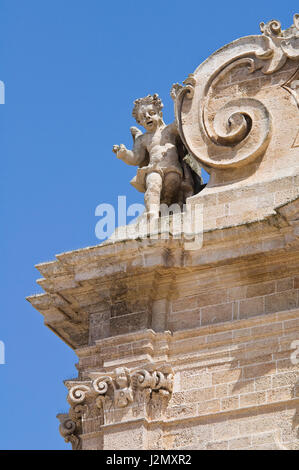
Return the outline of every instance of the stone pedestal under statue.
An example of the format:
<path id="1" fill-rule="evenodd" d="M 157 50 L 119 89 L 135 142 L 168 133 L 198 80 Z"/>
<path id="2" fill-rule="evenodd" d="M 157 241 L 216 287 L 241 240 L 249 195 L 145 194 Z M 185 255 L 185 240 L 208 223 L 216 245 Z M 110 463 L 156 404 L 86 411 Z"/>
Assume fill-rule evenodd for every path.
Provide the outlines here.
<path id="1" fill-rule="evenodd" d="M 158 227 L 155 237 L 111 239 L 100 245 L 57 255 L 56 260 L 36 266 L 44 278 L 38 281 L 46 293 L 30 297 L 29 302 L 44 315 L 45 324 L 76 352 L 78 359 L 78 378 L 65 381 L 68 392 L 69 413 L 58 415 L 61 435 L 77 449 L 298 449 L 299 403 L 298 366 L 299 360 L 299 16 L 295 14 L 293 26 L 284 32 L 276 21 L 261 25 L 262 35 L 240 38 L 213 54 L 181 85 L 175 84 L 172 89 L 176 118 L 174 125 L 183 146 L 192 161 L 210 173 L 209 183 L 197 193 L 194 176 L 186 200 L 187 210 L 197 206 L 202 210 L 201 244 L 192 245 L 183 232 L 178 235 L 169 228 L 167 235 Z M 148 170 L 141 166 L 137 178 L 146 192 Z M 146 165 L 164 181 L 166 170 L 154 168 L 148 160 Z"/>

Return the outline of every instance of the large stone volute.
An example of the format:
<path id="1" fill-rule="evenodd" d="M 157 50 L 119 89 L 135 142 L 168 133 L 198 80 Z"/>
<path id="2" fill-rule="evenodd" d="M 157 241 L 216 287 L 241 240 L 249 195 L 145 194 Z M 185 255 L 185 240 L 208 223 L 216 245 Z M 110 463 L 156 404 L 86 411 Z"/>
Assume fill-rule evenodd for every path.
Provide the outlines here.
<path id="1" fill-rule="evenodd" d="M 176 117 L 182 139 L 189 151 L 211 175 L 208 187 L 245 180 L 252 176 L 260 181 L 278 178 L 282 173 L 297 174 L 299 149 L 299 15 L 294 15 L 294 26 L 282 32 L 278 20 L 261 25 L 262 35 L 244 37 L 225 46 L 213 54 L 186 79 L 183 86 L 174 85 L 172 92 L 175 102 Z"/>

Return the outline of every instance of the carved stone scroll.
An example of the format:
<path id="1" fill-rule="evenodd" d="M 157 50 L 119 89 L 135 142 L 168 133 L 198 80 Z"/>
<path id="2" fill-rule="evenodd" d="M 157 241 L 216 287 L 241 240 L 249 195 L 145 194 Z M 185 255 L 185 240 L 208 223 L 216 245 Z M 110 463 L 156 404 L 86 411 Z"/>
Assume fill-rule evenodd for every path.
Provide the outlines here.
<path id="1" fill-rule="evenodd" d="M 291 119 L 293 107 L 298 100 L 299 38 L 299 15 L 294 15 L 294 25 L 282 32 L 279 21 L 272 21 L 266 24 L 261 24 L 262 35 L 245 37 L 235 41 L 214 53 L 189 76 L 182 86 L 174 84 L 171 94 L 175 102 L 175 113 L 181 137 L 190 154 L 194 156 L 207 170 L 221 170 L 242 168 L 253 163 L 259 164 L 273 137 L 273 132 L 279 132 L 275 117 L 275 105 L 284 98 L 284 93 L 289 92 L 295 101 L 285 103 L 285 119 Z M 288 77 L 286 82 L 280 84 L 280 77 L 277 73 L 285 72 Z"/>
<path id="2" fill-rule="evenodd" d="M 169 398 L 172 392 L 173 380 L 173 374 L 169 372 L 168 373 L 158 370 L 150 371 L 143 369 L 130 371 L 126 368 L 121 367 L 115 370 L 111 376 L 100 376 L 93 380 L 93 391 L 97 394 L 96 402 L 97 406 L 105 410 L 121 408 L 125 408 L 134 402 L 136 396 L 142 392 L 148 401 L 151 397 L 153 392 L 156 392 L 162 396 Z"/>
<path id="3" fill-rule="evenodd" d="M 86 398 L 91 392 L 91 388 L 85 384 L 81 383 L 70 388 L 67 400 L 71 406 L 70 412 L 70 416 L 75 422 L 79 422 L 82 418 L 88 411 L 88 407 L 86 403 Z"/>
<path id="4" fill-rule="evenodd" d="M 72 445 L 72 450 L 80 450 L 81 446 L 81 441 L 79 435 L 81 432 L 81 425 L 77 422 L 73 421 L 68 414 L 58 414 L 57 417 L 60 422 L 59 431 L 61 435 L 64 439 L 66 443 L 70 442 Z"/>

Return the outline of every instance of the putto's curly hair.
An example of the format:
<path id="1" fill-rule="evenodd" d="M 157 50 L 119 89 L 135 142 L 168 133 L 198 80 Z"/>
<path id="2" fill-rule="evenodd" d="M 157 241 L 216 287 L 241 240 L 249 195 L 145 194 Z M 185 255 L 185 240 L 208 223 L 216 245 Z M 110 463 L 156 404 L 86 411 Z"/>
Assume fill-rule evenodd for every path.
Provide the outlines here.
<path id="1" fill-rule="evenodd" d="M 150 95 L 150 94 L 145 97 L 137 99 L 134 102 L 134 107 L 132 113 L 132 115 L 136 120 L 138 123 L 138 112 L 140 107 L 144 105 L 148 105 L 151 104 L 156 108 L 158 113 L 162 115 L 163 104 L 158 94 Z"/>

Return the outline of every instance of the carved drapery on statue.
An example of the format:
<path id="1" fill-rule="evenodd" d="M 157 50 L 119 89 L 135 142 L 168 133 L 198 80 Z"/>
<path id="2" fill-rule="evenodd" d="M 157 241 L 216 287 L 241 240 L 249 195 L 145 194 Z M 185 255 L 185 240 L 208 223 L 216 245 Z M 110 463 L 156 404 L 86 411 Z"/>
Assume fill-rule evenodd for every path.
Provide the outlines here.
<path id="1" fill-rule="evenodd" d="M 277 102 L 284 99 L 284 93 L 290 93 L 295 100 L 286 104 L 285 117 L 291 119 L 294 111 L 294 105 L 298 105 L 299 73 L 299 15 L 294 15 L 294 25 L 285 31 L 281 30 L 280 22 L 273 20 L 266 24 L 261 24 L 262 35 L 245 37 L 237 40 L 213 54 L 186 79 L 183 85 L 175 84 L 172 90 L 172 96 L 175 101 L 175 110 L 178 128 L 182 139 L 188 150 L 207 171 L 239 168 L 258 161 L 264 154 L 273 136 L 273 120 L 272 115 Z M 279 72 L 289 70 L 289 78 L 281 83 Z M 260 92 L 265 84 L 271 84 L 271 95 Z"/>

